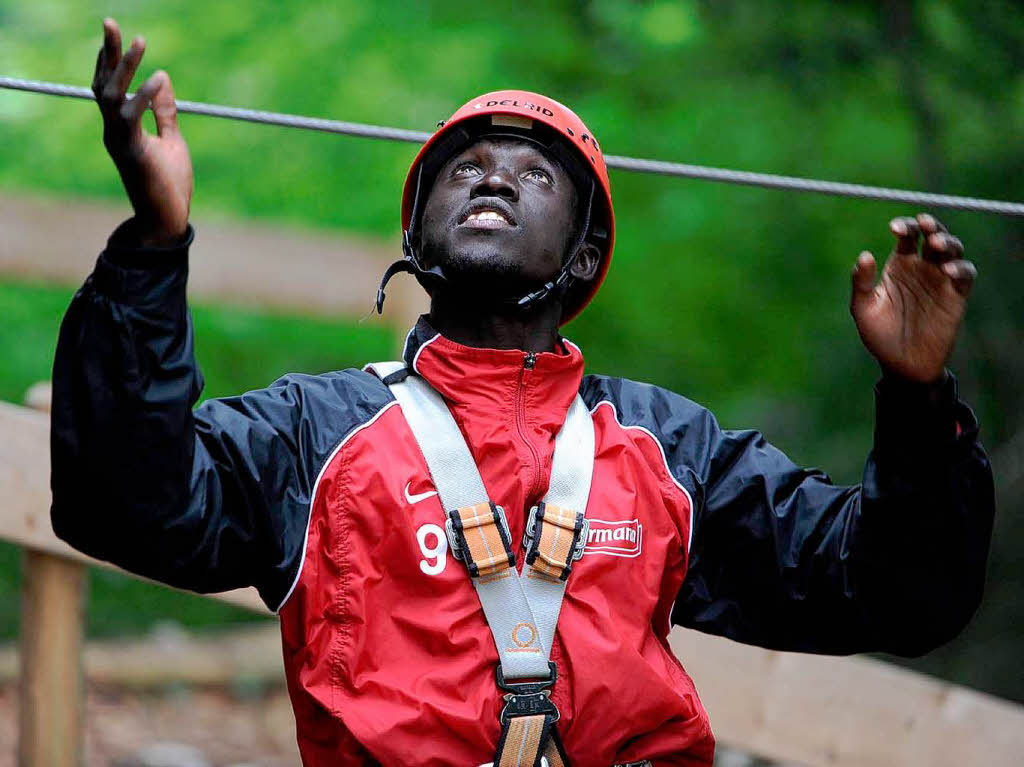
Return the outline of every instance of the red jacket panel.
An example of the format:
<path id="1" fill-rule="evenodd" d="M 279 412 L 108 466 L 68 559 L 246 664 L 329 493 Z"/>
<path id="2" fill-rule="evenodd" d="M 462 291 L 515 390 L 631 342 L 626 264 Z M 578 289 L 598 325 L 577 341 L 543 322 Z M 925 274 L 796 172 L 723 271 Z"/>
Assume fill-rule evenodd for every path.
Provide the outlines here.
<path id="1" fill-rule="evenodd" d="M 498 657 L 476 593 L 462 563 L 451 557 L 443 531 L 445 516 L 421 453 L 394 400 L 342 443 L 325 467 L 315 488 L 304 562 L 294 591 L 281 611 L 287 670 L 297 710 L 318 706 L 328 714 L 310 733 L 298 723 L 303 754 L 322 754 L 320 740 L 337 738 L 333 763 L 363 763 L 345 751 L 352 735 L 383 765 L 479 765 L 492 760 L 499 733 L 500 693 L 493 680 Z M 692 509 L 690 493 L 670 475 L 661 447 L 650 431 L 620 426 L 612 401 L 594 405 L 595 463 L 587 515 L 593 527 L 586 550 L 570 577 L 551 654 L 560 671 L 552 697 L 562 716 L 557 728 L 575 765 L 604 765 L 648 758 L 660 764 L 711 764 L 714 738 L 692 683 L 666 644 L 672 607 L 685 575 Z M 580 386 L 584 359 L 572 343 L 553 354 L 473 349 L 436 335 L 414 351 L 414 369 L 445 397 L 477 463 L 491 499 L 506 509 L 513 541 L 522 541 L 526 512 L 547 490 L 555 437 Z"/>

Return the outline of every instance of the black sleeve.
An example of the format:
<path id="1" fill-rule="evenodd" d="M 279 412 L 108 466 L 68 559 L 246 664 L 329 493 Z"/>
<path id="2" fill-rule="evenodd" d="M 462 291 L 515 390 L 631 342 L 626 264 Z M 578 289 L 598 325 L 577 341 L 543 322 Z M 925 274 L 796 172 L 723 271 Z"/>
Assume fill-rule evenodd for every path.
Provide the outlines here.
<path id="1" fill-rule="evenodd" d="M 142 250 L 131 247 L 125 222 L 111 238 L 94 271 L 74 297 L 62 324 L 54 363 L 51 435 L 52 524 L 57 535 L 78 549 L 147 577 L 202 593 L 255 585 L 272 610 L 280 605 L 294 581 L 302 554 L 311 495 L 317 472 L 347 430 L 368 419 L 387 391 L 367 374 L 349 371 L 316 376 L 290 375 L 261 390 L 228 399 L 210 400 L 193 412 L 204 382 L 194 359 L 192 325 L 186 302 L 187 253 L 193 230 L 179 247 Z"/>
<path id="2" fill-rule="evenodd" d="M 884 377 L 876 387 L 876 423 L 874 447 L 867 460 L 861 487 L 835 487 L 822 472 L 800 469 L 754 431 L 722 431 L 707 412 L 699 429 L 704 447 L 695 461 L 699 490 L 689 570 L 673 614 L 675 623 L 773 649 L 839 654 L 872 651 L 918 656 L 953 638 L 966 624 L 980 603 L 994 512 L 993 482 L 988 460 L 978 440 L 978 424 L 971 410 L 958 399 L 956 381 L 950 374 L 942 384 L 930 387 Z"/>

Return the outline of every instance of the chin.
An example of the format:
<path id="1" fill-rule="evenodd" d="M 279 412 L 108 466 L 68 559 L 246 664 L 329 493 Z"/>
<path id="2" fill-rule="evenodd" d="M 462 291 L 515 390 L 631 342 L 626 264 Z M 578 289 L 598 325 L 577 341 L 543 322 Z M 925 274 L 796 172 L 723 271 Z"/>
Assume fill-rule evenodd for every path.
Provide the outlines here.
<path id="1" fill-rule="evenodd" d="M 451 280 L 464 289 L 475 291 L 485 295 L 498 296 L 517 295 L 528 291 L 529 282 L 522 273 L 521 265 L 499 254 L 492 254 L 484 258 L 477 254 L 456 254 L 443 263 L 442 268 Z"/>
<path id="2" fill-rule="evenodd" d="M 528 277 L 522 273 L 522 264 L 506 255 L 502 249 L 486 247 L 463 247 L 445 251 L 438 251 L 428 248 L 424 251 L 426 264 L 438 264 L 449 279 L 463 284 L 481 287 L 502 288 L 507 292 L 510 287 L 528 283 Z"/>

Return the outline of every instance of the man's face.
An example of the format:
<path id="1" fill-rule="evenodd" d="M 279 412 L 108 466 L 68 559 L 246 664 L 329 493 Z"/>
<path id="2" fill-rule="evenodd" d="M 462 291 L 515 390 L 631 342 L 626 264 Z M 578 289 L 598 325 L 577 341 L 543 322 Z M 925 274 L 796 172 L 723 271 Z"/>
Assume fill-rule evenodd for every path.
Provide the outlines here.
<path id="1" fill-rule="evenodd" d="M 557 276 L 574 238 L 577 195 L 574 183 L 562 166 L 531 142 L 503 137 L 481 138 L 451 158 L 439 171 L 425 205 L 421 227 L 421 254 L 425 266 L 440 265 L 451 279 L 510 295 L 530 289 Z"/>

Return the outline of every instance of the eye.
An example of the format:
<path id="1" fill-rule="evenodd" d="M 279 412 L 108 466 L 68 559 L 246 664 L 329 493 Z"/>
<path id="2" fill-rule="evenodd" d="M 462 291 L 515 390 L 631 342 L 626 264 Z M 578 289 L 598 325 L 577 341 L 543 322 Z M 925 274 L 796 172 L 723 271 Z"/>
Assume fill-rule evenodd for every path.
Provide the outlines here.
<path id="1" fill-rule="evenodd" d="M 553 185 L 553 180 L 547 172 L 538 168 L 534 168 L 523 174 L 523 178 L 532 178 L 548 185 Z"/>
<path id="2" fill-rule="evenodd" d="M 473 174 L 481 172 L 480 171 L 479 167 L 470 162 L 463 162 L 456 165 L 452 170 L 452 174 L 456 176 Z"/>

